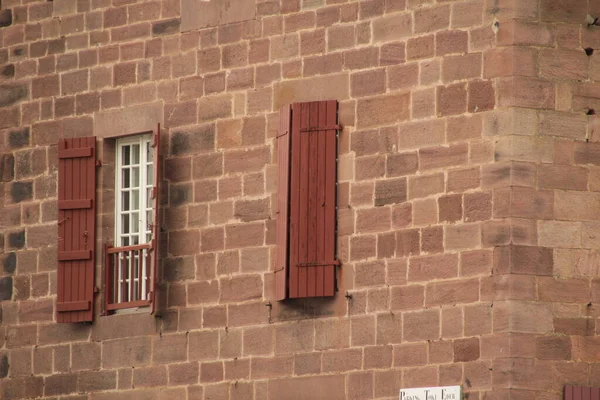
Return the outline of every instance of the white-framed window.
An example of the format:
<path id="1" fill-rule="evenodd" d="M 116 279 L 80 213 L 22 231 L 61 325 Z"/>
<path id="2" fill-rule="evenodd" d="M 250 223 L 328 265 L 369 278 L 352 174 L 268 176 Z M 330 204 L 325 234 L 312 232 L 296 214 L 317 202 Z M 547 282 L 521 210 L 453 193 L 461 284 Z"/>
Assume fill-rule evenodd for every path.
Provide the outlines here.
<path id="1" fill-rule="evenodd" d="M 148 244 L 152 238 L 153 208 L 154 162 L 153 157 L 152 134 L 132 136 L 118 139 L 116 143 L 115 211 L 115 247 L 127 247 Z M 119 253 L 118 264 L 116 269 L 118 285 L 116 302 L 131 302 L 148 299 L 150 278 L 150 265 L 146 256 L 148 249 Z"/>
<path id="2" fill-rule="evenodd" d="M 151 226 L 153 219 L 152 197 L 151 195 L 154 179 L 153 151 L 151 145 L 152 135 L 140 135 L 117 140 L 116 165 L 116 197 L 115 246 L 120 247 L 148 243 L 151 239 Z"/>

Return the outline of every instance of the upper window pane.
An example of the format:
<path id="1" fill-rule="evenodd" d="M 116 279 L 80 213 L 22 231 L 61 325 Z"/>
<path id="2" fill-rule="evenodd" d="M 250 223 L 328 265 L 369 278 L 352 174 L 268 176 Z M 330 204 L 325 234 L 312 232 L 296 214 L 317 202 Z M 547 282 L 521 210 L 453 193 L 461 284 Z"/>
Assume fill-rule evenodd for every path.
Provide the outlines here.
<path id="1" fill-rule="evenodd" d="M 153 202 L 149 197 L 154 177 L 154 170 L 152 162 L 153 149 L 151 145 L 151 135 L 122 138 L 117 141 L 115 198 L 117 202 L 115 216 L 115 246 L 127 246 L 142 243 L 146 243 L 149 239 L 147 233 L 147 226 L 153 222 L 147 219 L 153 214 L 145 211 L 152 208 Z"/>

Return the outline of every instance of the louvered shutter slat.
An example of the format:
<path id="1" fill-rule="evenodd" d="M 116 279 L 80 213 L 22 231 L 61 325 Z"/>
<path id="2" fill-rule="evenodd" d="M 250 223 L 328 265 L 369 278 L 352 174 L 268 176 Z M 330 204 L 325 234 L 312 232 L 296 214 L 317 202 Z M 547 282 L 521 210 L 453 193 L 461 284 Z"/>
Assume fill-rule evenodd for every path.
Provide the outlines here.
<path id="1" fill-rule="evenodd" d="M 57 302 L 57 322 L 76 322 L 93 321 L 93 306 L 95 255 L 94 249 L 95 244 L 96 154 L 96 143 L 94 137 L 62 139 L 59 143 L 59 174 L 58 197 L 59 220 L 58 229 Z"/>

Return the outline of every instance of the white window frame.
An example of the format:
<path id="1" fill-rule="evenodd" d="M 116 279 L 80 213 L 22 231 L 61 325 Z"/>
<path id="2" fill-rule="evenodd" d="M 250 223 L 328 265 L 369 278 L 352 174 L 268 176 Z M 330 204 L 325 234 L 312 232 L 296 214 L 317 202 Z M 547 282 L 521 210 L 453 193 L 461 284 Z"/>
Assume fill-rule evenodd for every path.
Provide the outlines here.
<path id="1" fill-rule="evenodd" d="M 153 157 L 154 153 L 152 146 L 152 134 L 141 134 L 117 139 L 115 155 L 115 224 L 114 243 L 115 247 L 122 247 L 148 243 L 152 237 L 151 225 L 153 221 L 153 203 L 149 195 L 153 189 L 155 169 Z M 133 285 L 128 285 L 132 276 L 135 284 L 143 277 L 141 299 L 132 299 L 141 300 L 147 299 L 148 294 L 146 281 L 149 275 L 147 270 L 150 266 L 143 259 L 137 274 L 133 271 L 129 271 L 126 281 L 130 292 Z M 136 165 L 139 169 L 139 185 L 123 188 L 123 170 L 128 169 L 132 170 Z M 123 149 L 128 146 L 132 150 L 134 145 L 139 145 L 139 164 L 132 164 L 133 156 L 130 150 L 130 165 L 123 165 Z M 137 206 L 137 210 L 133 209 L 131 201 L 134 196 L 129 195 L 130 205 L 128 210 L 123 211 L 123 194 L 126 190 L 130 192 L 136 188 L 139 192 Z M 117 269 L 119 275 L 117 293 L 119 303 L 123 301 L 122 285 L 123 281 L 122 276 L 121 261 Z M 129 233 L 123 233 L 122 215 L 130 215 L 129 222 Z M 132 232 L 133 222 L 131 216 L 136 210 L 139 215 L 137 232 Z M 151 165 L 153 175 L 148 180 L 148 169 Z M 138 235 L 138 242 L 134 244 L 131 238 Z M 127 297 L 131 302 L 133 293 L 129 293 Z M 129 182 L 132 183 L 132 174 L 130 173 Z M 130 239 L 124 244 L 125 237 Z M 147 218 L 150 211 L 150 219 Z M 128 263 L 133 265 L 138 263 Z"/>

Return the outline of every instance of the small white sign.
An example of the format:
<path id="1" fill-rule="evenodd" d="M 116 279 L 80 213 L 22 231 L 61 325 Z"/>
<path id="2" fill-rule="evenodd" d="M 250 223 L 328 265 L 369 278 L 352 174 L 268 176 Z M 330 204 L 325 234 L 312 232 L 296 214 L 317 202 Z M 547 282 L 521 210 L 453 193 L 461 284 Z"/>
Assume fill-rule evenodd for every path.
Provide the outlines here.
<path id="1" fill-rule="evenodd" d="M 402 400 L 462 400 L 461 393 L 461 386 L 447 386 L 445 387 L 414 388 L 406 389 L 401 389 L 399 399 Z"/>

